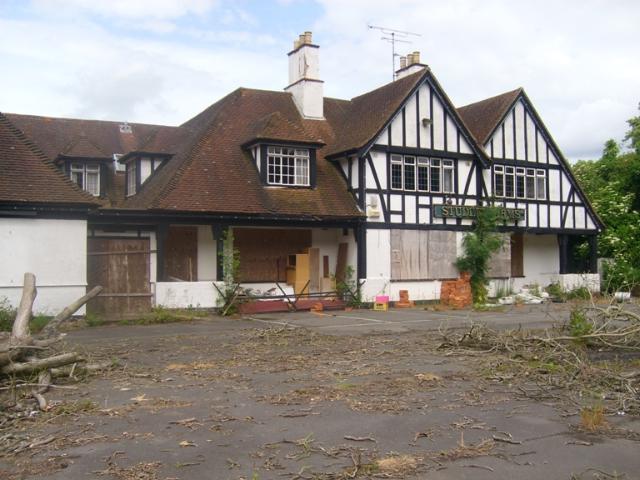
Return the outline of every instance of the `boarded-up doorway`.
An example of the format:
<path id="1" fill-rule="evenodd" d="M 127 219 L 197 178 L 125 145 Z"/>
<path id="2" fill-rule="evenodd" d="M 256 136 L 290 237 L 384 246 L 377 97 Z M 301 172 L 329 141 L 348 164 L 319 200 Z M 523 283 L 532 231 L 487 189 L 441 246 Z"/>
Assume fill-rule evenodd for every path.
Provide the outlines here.
<path id="1" fill-rule="evenodd" d="M 152 299 L 150 284 L 150 246 L 149 239 L 139 238 L 88 238 L 87 276 L 90 289 L 97 285 L 102 285 L 104 289 L 100 295 L 88 302 L 87 307 L 87 313 L 95 315 L 101 318 L 116 318 L 146 312 L 151 309 Z"/>

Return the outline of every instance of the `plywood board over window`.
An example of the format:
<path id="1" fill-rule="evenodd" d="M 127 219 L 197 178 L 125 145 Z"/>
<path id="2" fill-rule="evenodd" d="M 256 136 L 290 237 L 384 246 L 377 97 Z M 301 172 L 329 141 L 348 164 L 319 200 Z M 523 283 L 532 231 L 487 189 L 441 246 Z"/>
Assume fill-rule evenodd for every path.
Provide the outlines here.
<path id="1" fill-rule="evenodd" d="M 523 233 L 515 233 L 511 235 L 510 241 L 511 253 L 510 272 L 512 277 L 524 277 L 523 258 L 523 252 L 524 248 L 523 241 Z"/>
<path id="2" fill-rule="evenodd" d="M 187 226 L 170 226 L 168 230 L 167 237 L 165 243 L 164 264 L 165 278 L 171 281 L 197 281 L 197 227 Z"/>
<path id="3" fill-rule="evenodd" d="M 492 255 L 489 262 L 488 278 L 509 278 L 511 275 L 511 246 L 509 234 L 500 234 L 502 243 L 500 248 L 495 252 Z"/>
<path id="4" fill-rule="evenodd" d="M 280 229 L 233 228 L 234 246 L 238 251 L 240 259 L 239 275 L 242 282 L 263 282 L 286 281 L 287 256 L 305 252 L 312 246 L 311 230 L 301 229 L 294 229 L 288 230 Z"/>
<path id="5" fill-rule="evenodd" d="M 458 273 L 455 264 L 457 252 L 455 232 L 439 231 L 404 230 L 391 230 L 391 280 L 424 280 L 433 279 L 456 278 Z"/>

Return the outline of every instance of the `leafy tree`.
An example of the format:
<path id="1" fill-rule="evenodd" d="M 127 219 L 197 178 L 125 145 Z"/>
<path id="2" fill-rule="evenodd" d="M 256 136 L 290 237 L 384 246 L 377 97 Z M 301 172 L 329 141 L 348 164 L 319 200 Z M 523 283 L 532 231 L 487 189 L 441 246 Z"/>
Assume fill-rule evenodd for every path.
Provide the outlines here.
<path id="1" fill-rule="evenodd" d="M 599 238 L 599 256 L 614 259 L 614 264 L 607 267 L 606 274 L 610 289 L 628 288 L 633 284 L 640 284 L 640 116 L 628 120 L 629 130 L 623 139 L 632 150 L 623 152 L 618 144 L 612 139 L 606 142 L 600 159 L 595 161 L 578 161 L 573 168 L 575 175 L 598 214 L 605 224 L 606 228 Z"/>
<path id="2" fill-rule="evenodd" d="M 464 236 L 462 245 L 464 253 L 456 260 L 456 265 L 459 270 L 469 272 L 471 276 L 470 281 L 474 304 L 485 304 L 487 300 L 487 290 L 489 263 L 492 254 L 502 246 L 502 238 L 496 231 L 496 226 L 498 222 L 499 208 L 491 206 L 479 209 L 472 231 Z"/>

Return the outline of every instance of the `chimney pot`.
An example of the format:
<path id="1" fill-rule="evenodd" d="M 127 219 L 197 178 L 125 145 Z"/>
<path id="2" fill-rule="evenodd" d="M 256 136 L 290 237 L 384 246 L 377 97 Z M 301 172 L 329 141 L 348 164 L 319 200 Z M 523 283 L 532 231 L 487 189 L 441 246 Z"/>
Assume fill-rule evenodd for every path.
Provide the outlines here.
<path id="1" fill-rule="evenodd" d="M 293 49 L 295 50 L 296 49 L 300 46 L 300 42 L 297 38 L 295 41 L 294 39 L 294 45 Z"/>
<path id="2" fill-rule="evenodd" d="M 407 59 L 405 56 L 401 56 L 400 59 L 400 68 L 402 69 L 406 67 Z"/>
<path id="3" fill-rule="evenodd" d="M 409 53 L 407 56 L 407 66 L 409 66 L 413 64 L 414 62 L 414 57 L 412 53 Z"/>
<path id="4" fill-rule="evenodd" d="M 300 34 L 299 37 L 299 45 L 304 45 L 306 43 L 305 40 L 305 36 L 304 34 Z"/>
<path id="5" fill-rule="evenodd" d="M 418 51 L 414 51 L 413 53 L 414 63 L 420 63 L 420 52 Z"/>
<path id="6" fill-rule="evenodd" d="M 308 44 L 312 44 L 312 32 L 310 31 L 305 31 L 304 34 L 305 43 Z"/>

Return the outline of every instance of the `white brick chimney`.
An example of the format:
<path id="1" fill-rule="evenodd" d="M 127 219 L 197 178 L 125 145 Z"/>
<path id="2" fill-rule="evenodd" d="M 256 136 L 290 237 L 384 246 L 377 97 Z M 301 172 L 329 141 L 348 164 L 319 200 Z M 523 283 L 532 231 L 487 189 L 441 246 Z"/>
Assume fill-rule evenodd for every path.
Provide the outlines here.
<path id="1" fill-rule="evenodd" d="M 288 53 L 289 59 L 289 85 L 284 89 L 293 95 L 294 102 L 303 117 L 309 119 L 323 119 L 323 81 L 319 79 L 319 46 L 312 43 L 312 32 L 306 32 L 294 41 L 294 49 Z"/>
<path id="2" fill-rule="evenodd" d="M 414 73 L 427 67 L 427 65 L 420 63 L 420 52 L 416 51 L 405 56 L 400 56 L 400 69 L 396 71 L 396 79 L 402 78 Z"/>

